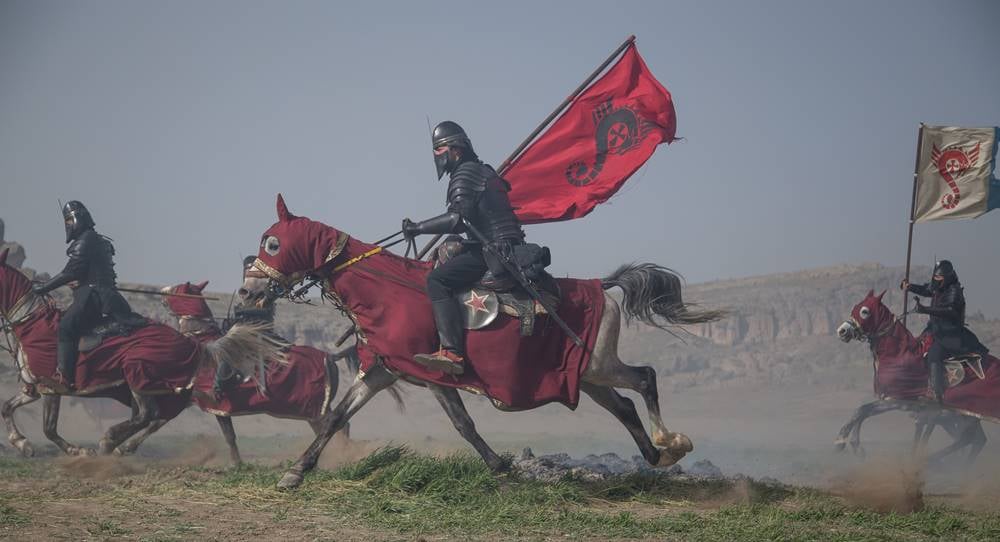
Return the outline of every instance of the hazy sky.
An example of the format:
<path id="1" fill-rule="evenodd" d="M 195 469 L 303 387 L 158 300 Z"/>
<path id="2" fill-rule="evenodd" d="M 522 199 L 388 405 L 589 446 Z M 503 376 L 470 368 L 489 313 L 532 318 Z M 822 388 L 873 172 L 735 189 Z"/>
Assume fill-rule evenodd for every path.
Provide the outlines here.
<path id="1" fill-rule="evenodd" d="M 27 245 L 28 266 L 55 273 L 65 262 L 59 200 L 80 199 L 91 208 L 101 232 L 116 239 L 120 279 L 158 284 L 210 279 L 215 290 L 237 287 L 240 256 L 255 252 L 261 232 L 275 220 L 274 195 L 281 190 L 293 212 L 316 218 L 369 242 L 398 229 L 401 218 L 425 219 L 442 211 L 445 185 L 435 180 L 426 119 L 460 121 L 484 159 L 496 165 L 613 49 L 632 32 L 650 69 L 674 96 L 682 142 L 662 147 L 616 198 L 583 220 L 530 227 L 529 238 L 552 247 L 557 275 L 602 276 L 624 261 L 662 262 L 696 281 L 869 261 L 902 266 L 918 123 L 988 126 L 1000 124 L 1000 1 L 719 2 L 222 2 L 58 2 L 1 0 L 0 5 L 0 213 L 9 237 Z M 935 256 L 952 258 L 965 282 L 971 309 L 999 316 L 1000 211 L 974 221 L 917 225 L 914 262 L 927 266 Z"/>

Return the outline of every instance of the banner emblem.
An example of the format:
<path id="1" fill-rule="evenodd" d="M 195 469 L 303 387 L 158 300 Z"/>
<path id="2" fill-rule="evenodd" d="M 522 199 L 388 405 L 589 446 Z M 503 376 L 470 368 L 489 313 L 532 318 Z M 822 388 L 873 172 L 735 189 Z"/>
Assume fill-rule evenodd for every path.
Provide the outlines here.
<path id="1" fill-rule="evenodd" d="M 967 152 L 958 145 L 939 150 L 935 144 L 932 148 L 932 161 L 937 165 L 938 171 L 951 190 L 951 193 L 945 194 L 940 201 L 944 209 L 954 209 L 960 203 L 961 193 L 955 179 L 971 168 L 976 166 L 979 156 L 981 143 L 977 142 L 975 146 L 971 151 Z"/>

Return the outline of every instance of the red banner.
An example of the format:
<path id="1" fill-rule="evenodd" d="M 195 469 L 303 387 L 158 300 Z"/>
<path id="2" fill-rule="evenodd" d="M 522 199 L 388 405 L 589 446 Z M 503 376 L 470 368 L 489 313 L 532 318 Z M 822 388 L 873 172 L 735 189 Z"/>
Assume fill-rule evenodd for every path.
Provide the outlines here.
<path id="1" fill-rule="evenodd" d="M 676 118 L 671 95 L 652 75 L 633 45 L 603 77 L 582 93 L 539 139 L 532 143 L 503 175 L 512 185 L 510 197 L 519 218 L 525 223 L 542 223 L 583 217 L 618 191 L 627 179 L 646 162 L 660 143 L 675 140 Z"/>

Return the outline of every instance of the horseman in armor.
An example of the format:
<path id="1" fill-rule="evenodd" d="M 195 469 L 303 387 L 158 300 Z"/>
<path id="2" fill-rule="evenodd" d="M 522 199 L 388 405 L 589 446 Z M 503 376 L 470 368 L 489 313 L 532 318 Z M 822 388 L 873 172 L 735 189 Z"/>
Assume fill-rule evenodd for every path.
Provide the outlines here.
<path id="1" fill-rule="evenodd" d="M 988 350 L 969 329 L 965 327 L 965 312 L 966 304 L 962 287 L 952 263 L 946 259 L 936 263 L 930 284 L 914 285 L 905 280 L 901 284 L 901 289 L 923 297 L 930 297 L 932 302 L 929 306 L 921 304 L 919 298 L 916 299 L 915 312 L 929 315 L 929 321 L 925 332 L 933 336 L 933 342 L 926 356 L 929 374 L 929 383 L 935 399 L 940 403 L 947 385 L 946 381 L 944 361 L 949 357 L 972 353 L 985 354 Z"/>
<path id="2" fill-rule="evenodd" d="M 68 284 L 73 290 L 73 301 L 63 314 L 59 322 L 57 359 L 59 372 L 64 385 L 71 391 L 74 387 L 79 339 L 105 316 L 112 316 L 115 321 L 123 325 L 137 325 L 129 304 L 117 290 L 113 259 L 115 251 L 110 239 L 99 234 L 94 229 L 95 223 L 86 207 L 80 201 L 69 201 L 63 208 L 66 237 L 68 262 L 63 270 L 47 282 L 33 286 L 33 292 L 38 295 L 44 295 L 57 288 Z"/>
<path id="3" fill-rule="evenodd" d="M 499 254 L 510 255 L 514 247 L 524 243 L 524 233 L 509 200 L 510 185 L 491 167 L 480 160 L 464 130 L 456 122 L 444 121 L 437 125 L 432 132 L 432 144 L 438 180 L 447 172 L 450 178 L 447 190 L 447 212 L 419 223 L 403 219 L 402 229 L 405 236 L 410 239 L 420 234 L 444 234 L 465 232 L 463 219 L 472 224 Z M 460 306 L 454 295 L 478 282 L 488 271 L 498 278 L 506 273 L 504 266 L 493 254 L 486 252 L 476 239 L 463 239 L 461 252 L 437 267 L 428 275 L 427 286 L 440 342 L 440 349 L 435 353 L 415 355 L 414 360 L 433 369 L 456 375 L 464 373 L 465 347 L 464 326 Z"/>

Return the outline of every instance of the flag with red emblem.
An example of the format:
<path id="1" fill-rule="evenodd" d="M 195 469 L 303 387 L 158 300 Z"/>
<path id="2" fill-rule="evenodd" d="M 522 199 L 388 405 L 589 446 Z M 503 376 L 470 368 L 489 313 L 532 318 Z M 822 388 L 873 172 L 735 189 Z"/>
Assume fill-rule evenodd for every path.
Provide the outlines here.
<path id="1" fill-rule="evenodd" d="M 671 94 L 652 75 L 635 47 L 631 44 L 612 68 L 589 88 L 575 98 L 569 108 L 502 173 L 512 186 L 510 198 L 518 216 L 524 224 L 567 220 L 582 217 L 616 193 L 630 176 L 648 160 L 659 144 L 675 140 L 676 120 Z"/>
<path id="2" fill-rule="evenodd" d="M 920 147 L 917 166 L 915 199 L 913 207 L 913 219 L 917 223 L 936 220 L 975 218 L 1000 206 L 1000 181 L 993 175 L 1000 129 L 995 127 L 977 128 L 930 126 L 921 127 Z"/>

